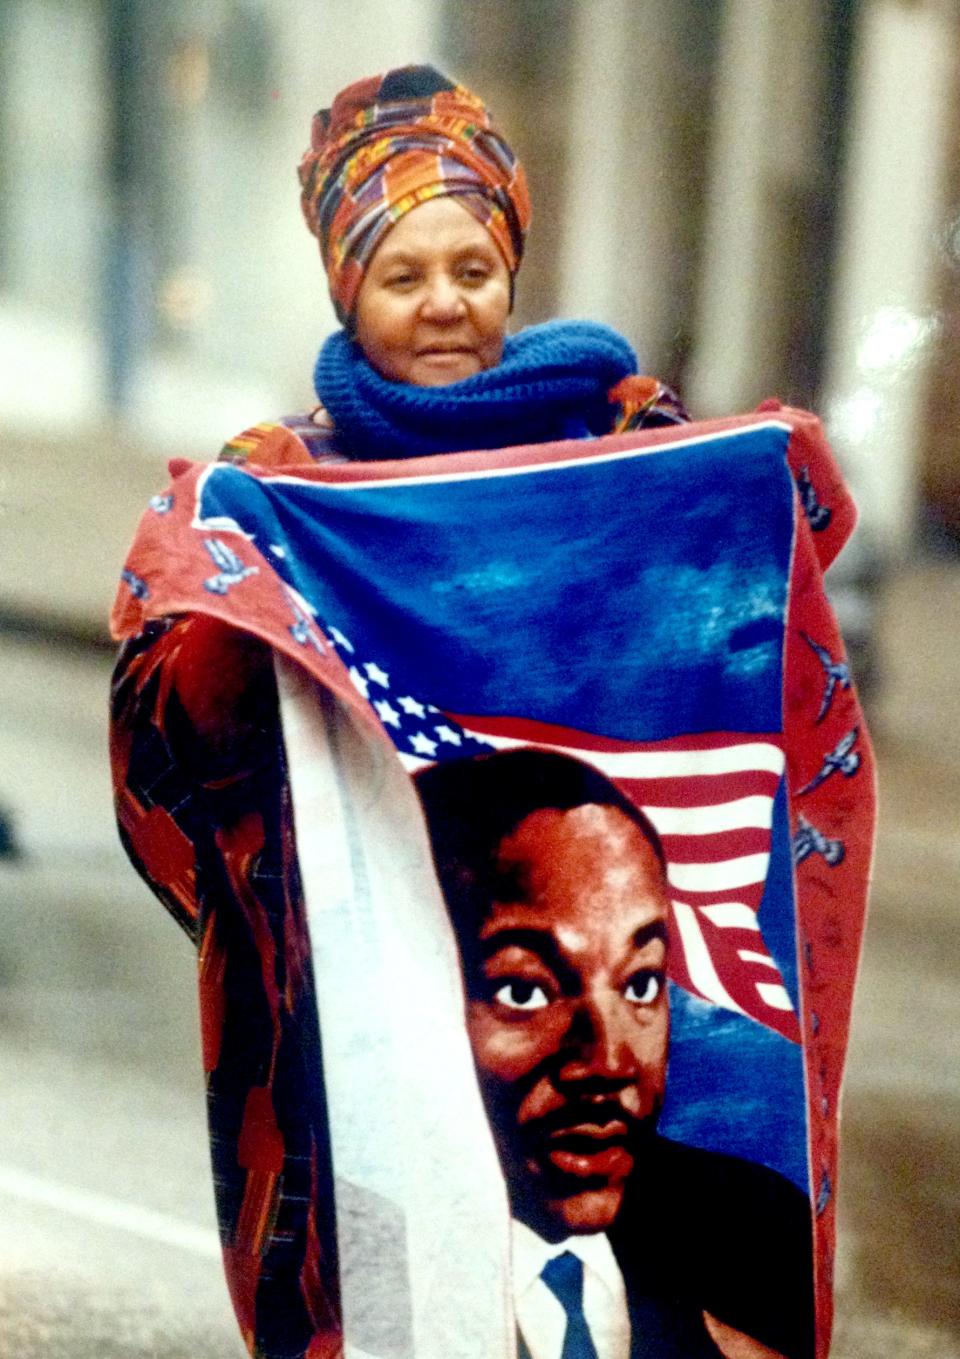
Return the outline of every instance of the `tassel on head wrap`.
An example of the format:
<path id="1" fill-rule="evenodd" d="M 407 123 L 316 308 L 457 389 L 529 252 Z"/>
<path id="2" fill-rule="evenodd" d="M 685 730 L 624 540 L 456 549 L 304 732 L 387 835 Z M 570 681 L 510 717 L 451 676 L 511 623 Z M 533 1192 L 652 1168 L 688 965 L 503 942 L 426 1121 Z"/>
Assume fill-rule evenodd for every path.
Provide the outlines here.
<path id="1" fill-rule="evenodd" d="M 503 255 L 513 280 L 519 266 L 531 213 L 525 174 L 511 149 L 493 126 L 482 100 L 428 66 L 409 66 L 357 82 L 339 93 L 330 109 L 320 111 L 313 119 L 311 146 L 300 163 L 301 203 L 308 227 L 317 238 L 337 313 L 342 323 L 350 320 L 367 265 L 385 234 L 404 214 L 433 197 L 455 194 L 488 231 Z"/>

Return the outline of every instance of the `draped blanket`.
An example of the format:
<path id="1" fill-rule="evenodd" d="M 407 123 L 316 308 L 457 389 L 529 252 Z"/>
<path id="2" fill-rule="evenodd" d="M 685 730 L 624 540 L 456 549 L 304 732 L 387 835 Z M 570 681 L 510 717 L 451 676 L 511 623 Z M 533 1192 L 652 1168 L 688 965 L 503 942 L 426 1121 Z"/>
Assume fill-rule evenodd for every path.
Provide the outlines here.
<path id="1" fill-rule="evenodd" d="M 853 527 L 853 509 L 815 418 L 772 403 L 752 416 L 603 438 L 389 462 L 289 468 L 172 462 L 173 485 L 143 515 L 112 616 L 115 635 L 130 640 L 115 711 L 113 754 L 121 833 L 135 863 L 201 946 L 201 1004 L 212 1089 L 211 1130 L 226 1262 L 240 1322 L 254 1354 L 336 1354 L 341 1323 L 348 1354 L 485 1359 L 516 1352 L 510 1288 L 508 1195 L 471 1062 L 456 946 L 415 785 L 422 770 L 526 748 L 562 754 L 597 771 L 649 819 L 664 851 L 668 889 L 669 1064 L 658 1138 L 760 1167 L 809 1200 L 813 1227 L 808 1266 L 784 1253 L 782 1269 L 813 1272 L 816 1340 L 777 1335 L 751 1303 L 780 1267 L 760 1216 L 723 1222 L 718 1207 L 666 1189 L 657 1201 L 689 1263 L 695 1304 L 785 1353 L 828 1354 L 832 1307 L 838 1103 L 871 858 L 875 795 L 870 745 L 822 578 Z M 203 796 L 163 769 L 158 714 L 173 687 L 174 615 L 217 619 L 273 648 L 283 729 L 280 781 L 261 776 L 259 789 L 281 803 L 292 789 L 297 862 L 266 866 L 267 831 L 222 810 L 232 774 L 206 777 Z M 229 897 L 258 959 L 276 1038 L 269 1061 L 244 1056 L 244 1001 L 231 977 Z M 289 918 L 301 888 L 307 909 L 295 965 L 288 927 L 257 927 L 257 901 L 280 875 Z M 313 1139 L 297 1142 L 296 1080 L 309 1084 Z M 296 1062 L 277 1060 L 286 1045 L 300 1045 Z"/>

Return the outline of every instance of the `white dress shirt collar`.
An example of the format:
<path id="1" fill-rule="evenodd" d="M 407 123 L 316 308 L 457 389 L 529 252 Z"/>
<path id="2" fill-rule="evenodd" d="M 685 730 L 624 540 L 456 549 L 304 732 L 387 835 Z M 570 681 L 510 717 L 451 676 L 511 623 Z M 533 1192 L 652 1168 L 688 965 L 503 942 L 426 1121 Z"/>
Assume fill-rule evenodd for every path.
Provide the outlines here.
<path id="1" fill-rule="evenodd" d="M 568 1251 L 578 1256 L 607 1286 L 613 1295 L 623 1290 L 622 1277 L 607 1236 L 602 1233 L 572 1236 L 558 1243 L 546 1242 L 524 1223 L 514 1219 L 512 1225 L 514 1293 L 520 1294 L 539 1276 L 548 1261 Z"/>
<path id="2" fill-rule="evenodd" d="M 630 1330 L 624 1281 L 606 1234 L 574 1235 L 558 1243 L 546 1242 L 525 1224 L 513 1219 L 512 1230 L 514 1299 L 518 1323 L 532 1359 L 560 1359 L 567 1318 L 561 1305 L 539 1275 L 549 1260 L 567 1251 L 579 1257 L 584 1266 L 584 1312 L 599 1359 L 629 1359 Z"/>

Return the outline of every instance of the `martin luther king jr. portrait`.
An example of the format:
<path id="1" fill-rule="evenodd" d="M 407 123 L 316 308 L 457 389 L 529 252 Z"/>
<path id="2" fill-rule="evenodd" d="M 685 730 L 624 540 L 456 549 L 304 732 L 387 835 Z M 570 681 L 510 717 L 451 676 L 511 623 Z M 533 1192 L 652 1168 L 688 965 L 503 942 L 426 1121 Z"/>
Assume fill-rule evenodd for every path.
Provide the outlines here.
<path id="1" fill-rule="evenodd" d="M 807 1198 L 793 1184 L 766 1166 L 666 1139 L 657 1129 L 668 1078 L 670 1019 L 667 973 L 670 901 L 664 853 L 652 824 L 605 776 L 578 760 L 552 752 L 522 749 L 434 765 L 416 777 L 439 879 L 459 945 L 467 1003 L 467 1027 L 478 1078 L 511 1201 L 514 1304 L 522 1359 L 771 1359 L 810 1359 L 813 1353 L 811 1219 Z"/>

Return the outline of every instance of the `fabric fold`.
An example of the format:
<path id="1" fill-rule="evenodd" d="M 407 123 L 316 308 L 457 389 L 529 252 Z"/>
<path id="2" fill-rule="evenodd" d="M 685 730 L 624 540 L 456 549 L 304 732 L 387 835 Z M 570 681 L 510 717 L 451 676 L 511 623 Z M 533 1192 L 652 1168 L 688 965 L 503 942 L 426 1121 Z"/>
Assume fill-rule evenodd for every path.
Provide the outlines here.
<path id="1" fill-rule="evenodd" d="M 509 1268 L 509 1211 L 504 1184 L 472 1069 L 455 942 L 436 882 L 422 815 L 408 777 L 385 747 L 351 719 L 350 712 L 288 659 L 277 659 L 278 691 L 320 1021 L 325 1050 L 335 1058 L 326 1063 L 343 1319 L 348 1348 L 377 1359 L 512 1359 L 515 1349 Z"/>

